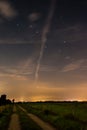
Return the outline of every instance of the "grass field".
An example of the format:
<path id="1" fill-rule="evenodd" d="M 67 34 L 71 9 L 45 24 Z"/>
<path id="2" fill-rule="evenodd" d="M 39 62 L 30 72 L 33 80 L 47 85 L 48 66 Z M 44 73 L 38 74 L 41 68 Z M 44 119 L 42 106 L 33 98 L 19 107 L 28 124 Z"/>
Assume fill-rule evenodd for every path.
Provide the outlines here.
<path id="1" fill-rule="evenodd" d="M 26 109 L 28 111 L 26 112 L 32 113 L 38 116 L 43 120 L 46 122 L 50 123 L 52 125 L 58 130 L 87 130 L 87 103 L 85 102 L 43 102 L 31 103 L 27 102 L 29 103 L 20 103 L 19 105 Z M 17 113 L 19 116 L 21 128 L 23 130 L 29 130 L 27 129 L 34 130 L 40 130 L 41 128 L 27 116 L 25 112 L 23 112 L 18 106 L 17 108 Z M 9 127 L 8 126 L 10 119 L 12 113 L 13 105 L 8 105 L 0 107 L 0 130 L 7 130 L 5 129 Z"/>
<path id="2" fill-rule="evenodd" d="M 44 103 L 38 102 L 40 103 L 21 103 L 20 105 L 26 109 L 29 113 L 32 113 L 38 116 L 47 122 L 48 122 L 58 129 L 59 130 L 87 130 L 87 103 L 85 102 L 62 102 L 56 103 L 58 102 L 54 103 L 56 102 L 49 103 L 49 102 Z"/>
<path id="3" fill-rule="evenodd" d="M 0 130 L 6 130 L 8 127 L 10 121 L 11 113 L 12 115 L 13 106 L 11 105 L 8 105 L 4 106 L 0 106 Z"/>

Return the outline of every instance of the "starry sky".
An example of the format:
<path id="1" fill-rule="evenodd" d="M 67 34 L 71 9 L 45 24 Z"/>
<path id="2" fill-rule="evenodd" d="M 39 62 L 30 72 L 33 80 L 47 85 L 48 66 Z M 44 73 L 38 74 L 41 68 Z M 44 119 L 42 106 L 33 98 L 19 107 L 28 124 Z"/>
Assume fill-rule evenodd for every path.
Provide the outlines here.
<path id="1" fill-rule="evenodd" d="M 5 93 L 9 96 L 7 97 L 11 99 L 15 98 L 17 102 L 18 101 L 31 101 L 60 100 L 78 100 L 80 101 L 87 100 L 87 93 L 86 95 L 87 89 L 87 1 L 85 0 L 20 0 L 0 0 L 0 95 Z"/>

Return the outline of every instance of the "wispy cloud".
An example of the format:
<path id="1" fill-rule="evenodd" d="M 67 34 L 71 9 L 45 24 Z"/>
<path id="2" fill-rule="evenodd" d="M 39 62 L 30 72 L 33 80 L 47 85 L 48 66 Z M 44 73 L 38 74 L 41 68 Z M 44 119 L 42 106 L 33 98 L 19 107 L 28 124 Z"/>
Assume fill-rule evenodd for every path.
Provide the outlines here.
<path id="1" fill-rule="evenodd" d="M 3 39 L 0 39 L 0 44 L 40 44 L 40 41 L 39 40 L 35 42 L 36 41 L 33 42 L 29 40 L 24 40 L 20 38 L 21 39 L 15 38 L 17 39 L 11 38 L 7 38 Z"/>
<path id="2" fill-rule="evenodd" d="M 2 16 L 3 17 L 7 18 L 11 18 L 17 15 L 17 13 L 12 7 L 10 3 L 6 1 L 0 1 L 0 13 Z"/>
<path id="3" fill-rule="evenodd" d="M 49 72 L 53 72 L 57 71 L 57 67 L 47 65 L 43 65 L 40 67 L 40 71 Z"/>
<path id="4" fill-rule="evenodd" d="M 47 35 L 50 29 L 50 27 L 53 16 L 55 10 L 56 0 L 51 0 L 50 8 L 48 14 L 45 25 L 44 26 L 42 33 L 41 43 L 41 47 L 38 61 L 37 60 L 37 65 L 35 75 L 35 79 L 37 82 L 39 75 L 40 63 L 42 59 L 44 51 L 45 46 L 47 39 Z"/>
<path id="5" fill-rule="evenodd" d="M 25 79 L 23 80 L 30 78 L 31 76 L 34 72 L 34 67 L 32 63 L 31 65 L 31 62 L 28 58 L 28 60 L 23 63 L 24 64 L 19 64 L 16 66 L 0 66 L 0 77 L 9 77 L 7 78 L 12 77 L 20 79 Z"/>
<path id="6" fill-rule="evenodd" d="M 80 60 L 73 62 L 65 66 L 64 67 L 62 70 L 62 72 L 66 72 L 75 70 L 79 69 L 82 65 L 84 61 L 85 60 Z"/>
<path id="7" fill-rule="evenodd" d="M 64 42 L 65 44 L 68 43 L 76 43 L 85 41 L 86 43 L 87 39 L 87 32 L 86 28 L 83 24 L 79 23 L 81 24 L 74 24 L 73 26 L 69 26 L 57 28 L 55 29 L 55 33 L 52 35 L 54 35 L 54 39 L 52 40 L 57 40 L 57 37 L 59 42 Z"/>

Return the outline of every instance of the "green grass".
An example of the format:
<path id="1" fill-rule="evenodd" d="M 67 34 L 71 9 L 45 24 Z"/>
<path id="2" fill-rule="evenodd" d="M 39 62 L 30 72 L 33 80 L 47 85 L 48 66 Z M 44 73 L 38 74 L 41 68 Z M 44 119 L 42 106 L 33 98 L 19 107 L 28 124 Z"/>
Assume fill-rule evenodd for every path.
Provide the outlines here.
<path id="1" fill-rule="evenodd" d="M 71 102 L 64 102 L 60 103 L 22 103 L 21 106 L 24 107 L 30 114 L 30 112 L 37 115 L 38 116 L 43 119 L 43 120 L 48 122 L 58 129 L 61 130 L 87 130 L 87 103 Z"/>
<path id="2" fill-rule="evenodd" d="M 11 105 L 6 105 L 4 109 L 0 112 L 0 130 L 6 130 L 6 127 L 7 129 L 10 121 L 10 119 L 12 112 L 13 108 L 12 110 L 13 106 Z"/>
<path id="3" fill-rule="evenodd" d="M 17 107 L 17 112 L 19 116 L 20 123 L 21 127 L 21 130 L 42 130 L 33 120 L 28 117 L 30 116 L 27 116 L 27 114 L 21 110 L 21 109 Z"/>

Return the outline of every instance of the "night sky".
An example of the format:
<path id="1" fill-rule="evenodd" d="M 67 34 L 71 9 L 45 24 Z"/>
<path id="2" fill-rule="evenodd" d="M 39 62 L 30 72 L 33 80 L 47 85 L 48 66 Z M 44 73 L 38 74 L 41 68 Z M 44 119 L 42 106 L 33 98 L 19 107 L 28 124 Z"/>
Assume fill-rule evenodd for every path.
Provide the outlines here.
<path id="1" fill-rule="evenodd" d="M 35 101 L 40 100 L 38 101 L 51 100 L 78 100 L 80 101 L 87 100 L 87 1 L 85 0 L 0 0 L 0 95 L 4 93 L 8 95 L 8 98 L 24 101 Z"/>

